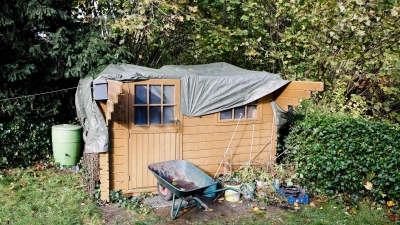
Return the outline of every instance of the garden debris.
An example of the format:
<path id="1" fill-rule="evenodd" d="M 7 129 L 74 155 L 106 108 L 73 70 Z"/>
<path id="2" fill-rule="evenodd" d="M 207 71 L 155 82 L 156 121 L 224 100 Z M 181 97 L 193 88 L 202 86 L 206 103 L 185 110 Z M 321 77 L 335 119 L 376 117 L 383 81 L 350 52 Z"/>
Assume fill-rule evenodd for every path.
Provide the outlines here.
<path id="1" fill-rule="evenodd" d="M 295 185 L 291 185 L 285 186 L 283 185 L 281 188 L 285 196 L 285 197 L 290 196 L 297 198 L 301 198 L 305 197 L 305 190 L 300 188 L 300 187 Z"/>

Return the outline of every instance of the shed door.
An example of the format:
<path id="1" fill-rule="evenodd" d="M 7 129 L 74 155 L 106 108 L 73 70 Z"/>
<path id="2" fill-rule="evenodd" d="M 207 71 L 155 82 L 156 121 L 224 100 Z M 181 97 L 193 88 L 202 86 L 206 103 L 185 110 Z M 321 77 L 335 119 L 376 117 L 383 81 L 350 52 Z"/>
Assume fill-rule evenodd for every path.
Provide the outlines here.
<path id="1" fill-rule="evenodd" d="M 180 139 L 179 135 L 180 125 L 180 105 L 180 80 L 173 80 L 155 79 L 146 81 L 131 83 L 129 85 L 129 174 L 130 178 L 128 187 L 131 192 L 139 192 L 148 190 L 156 186 L 156 180 L 153 174 L 146 168 L 150 164 L 180 158 Z"/>

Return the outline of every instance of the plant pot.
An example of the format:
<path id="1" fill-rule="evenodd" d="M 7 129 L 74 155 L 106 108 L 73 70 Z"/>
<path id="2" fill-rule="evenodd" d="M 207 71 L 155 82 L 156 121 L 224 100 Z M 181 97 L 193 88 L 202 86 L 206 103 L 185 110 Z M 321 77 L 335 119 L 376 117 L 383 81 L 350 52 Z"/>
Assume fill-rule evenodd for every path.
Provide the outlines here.
<path id="1" fill-rule="evenodd" d="M 240 197 L 240 193 L 235 191 L 229 190 L 225 190 L 225 200 L 226 200 L 230 202 L 235 202 L 239 201 Z M 240 190 L 240 186 L 242 185 L 233 185 L 225 184 L 225 187 L 229 187 L 234 188 L 238 190 Z"/>

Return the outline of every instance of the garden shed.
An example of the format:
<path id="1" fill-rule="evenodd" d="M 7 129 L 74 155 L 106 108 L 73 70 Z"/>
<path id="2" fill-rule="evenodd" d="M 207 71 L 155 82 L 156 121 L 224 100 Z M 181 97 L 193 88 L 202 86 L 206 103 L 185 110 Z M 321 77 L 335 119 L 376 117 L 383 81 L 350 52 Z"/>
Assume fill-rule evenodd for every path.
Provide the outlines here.
<path id="1" fill-rule="evenodd" d="M 285 119 L 285 113 L 290 107 L 299 105 L 299 99 L 309 99 L 312 91 L 323 91 L 323 82 L 304 82 L 283 80 L 277 75 L 265 72 L 247 70 L 225 63 L 213 63 L 204 65 L 166 66 L 159 69 L 155 69 L 132 65 L 110 65 L 99 74 L 96 79 L 86 78 L 80 81 L 76 95 L 77 114 L 84 126 L 85 153 L 100 153 L 100 186 L 102 199 L 109 199 L 109 190 L 122 190 L 125 195 L 136 195 L 142 192 L 156 191 L 156 179 L 146 167 L 150 164 L 175 159 L 184 159 L 195 165 L 212 177 L 228 168 L 236 169 L 247 162 L 266 164 L 275 160 L 276 152 L 277 126 Z"/>

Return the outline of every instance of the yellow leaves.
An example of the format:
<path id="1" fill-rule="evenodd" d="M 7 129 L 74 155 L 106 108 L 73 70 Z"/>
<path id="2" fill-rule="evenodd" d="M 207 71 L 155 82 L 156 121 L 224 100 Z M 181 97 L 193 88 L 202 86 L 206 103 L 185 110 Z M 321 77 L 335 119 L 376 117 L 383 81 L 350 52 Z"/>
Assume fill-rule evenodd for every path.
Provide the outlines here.
<path id="1" fill-rule="evenodd" d="M 390 207 L 394 206 L 396 204 L 392 201 L 387 201 L 387 206 Z"/>
<path id="2" fill-rule="evenodd" d="M 364 187 L 368 190 L 372 190 L 373 188 L 373 184 L 369 181 L 367 181 L 364 185 Z"/>
<path id="3" fill-rule="evenodd" d="M 253 208 L 253 210 L 256 214 L 257 213 L 259 212 L 259 208 L 257 206 Z"/>

